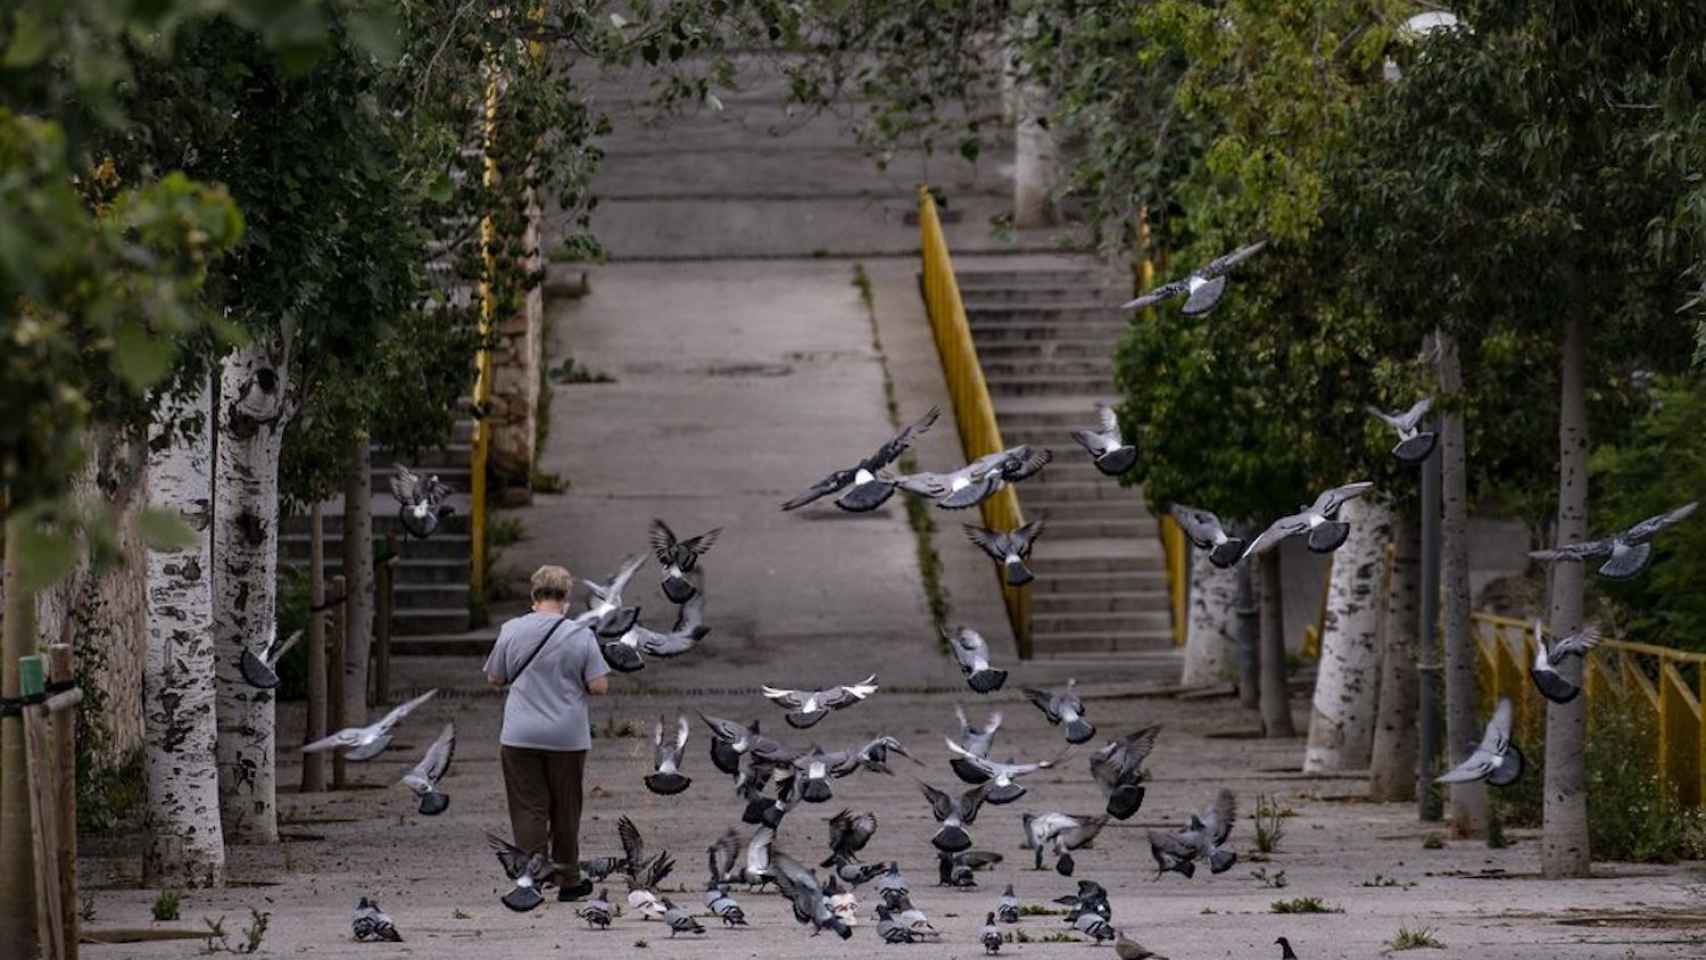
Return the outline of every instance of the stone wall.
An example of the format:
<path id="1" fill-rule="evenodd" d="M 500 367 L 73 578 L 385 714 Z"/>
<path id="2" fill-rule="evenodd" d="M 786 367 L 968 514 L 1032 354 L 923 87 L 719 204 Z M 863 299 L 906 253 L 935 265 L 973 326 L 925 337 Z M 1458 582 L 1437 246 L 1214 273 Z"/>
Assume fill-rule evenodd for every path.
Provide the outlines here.
<path id="1" fill-rule="evenodd" d="M 501 486 L 528 486 L 536 456 L 537 415 L 543 359 L 543 285 L 528 293 L 520 313 L 497 320 L 498 342 L 492 353 L 492 389 L 488 422 L 490 431 L 489 470 Z M 541 213 L 536 203 L 530 211 L 525 247 L 535 252 L 529 265 L 531 270 L 542 271 L 544 262 L 541 247 Z"/>

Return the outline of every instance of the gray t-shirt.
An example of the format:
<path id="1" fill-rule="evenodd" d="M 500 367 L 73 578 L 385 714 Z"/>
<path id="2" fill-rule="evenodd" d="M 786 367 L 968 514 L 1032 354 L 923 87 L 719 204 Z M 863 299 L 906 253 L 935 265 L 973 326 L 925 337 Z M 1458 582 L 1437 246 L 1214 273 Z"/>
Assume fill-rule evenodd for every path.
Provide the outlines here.
<path id="1" fill-rule="evenodd" d="M 558 614 L 531 613 L 506 621 L 483 669 L 489 675 L 499 675 L 512 683 L 505 704 L 500 743 L 505 746 L 557 751 L 583 751 L 591 748 L 586 685 L 609 672 L 591 627 L 564 622 L 518 679 L 515 673 L 549 630 L 561 620 Z"/>

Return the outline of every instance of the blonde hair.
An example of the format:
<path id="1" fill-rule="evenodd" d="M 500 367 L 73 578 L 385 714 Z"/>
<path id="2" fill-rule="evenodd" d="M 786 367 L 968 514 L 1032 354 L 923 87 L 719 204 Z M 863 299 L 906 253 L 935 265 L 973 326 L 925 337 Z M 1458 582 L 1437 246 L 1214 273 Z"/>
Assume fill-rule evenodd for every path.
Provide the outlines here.
<path id="1" fill-rule="evenodd" d="M 573 577 L 566 568 L 556 565 L 545 565 L 537 569 L 531 576 L 531 598 L 535 601 L 545 600 L 566 601 L 572 589 Z"/>

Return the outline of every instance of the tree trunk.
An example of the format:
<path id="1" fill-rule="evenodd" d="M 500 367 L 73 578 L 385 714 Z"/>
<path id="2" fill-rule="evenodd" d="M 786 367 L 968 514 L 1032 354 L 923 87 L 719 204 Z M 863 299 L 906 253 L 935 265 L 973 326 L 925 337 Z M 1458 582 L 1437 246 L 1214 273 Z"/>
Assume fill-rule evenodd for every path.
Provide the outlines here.
<path id="1" fill-rule="evenodd" d="M 1383 579 L 1386 547 L 1392 536 L 1391 512 L 1385 506 L 1365 497 L 1352 500 L 1342 507 L 1340 519 L 1350 524 L 1350 535 L 1334 555 L 1304 767 L 1307 773 L 1367 768 L 1372 754 L 1382 651 L 1379 630 L 1382 609 L 1386 602 Z"/>
<path id="2" fill-rule="evenodd" d="M 1544 809 L 1541 858 L 1542 872 L 1547 878 L 1587 877 L 1591 866 L 1585 774 L 1586 697 L 1578 697 L 1569 704 L 1548 704 L 1544 780 Z M 1577 542 L 1587 539 L 1588 435 L 1585 389 L 1585 318 L 1578 307 L 1567 315 L 1561 362 L 1559 501 L 1556 544 Z M 1582 626 L 1584 564 L 1565 562 L 1552 564 L 1550 628 L 1561 636 L 1575 631 Z M 1579 684 L 1583 661 L 1576 657 L 1556 667 L 1568 679 Z"/>
<path id="3" fill-rule="evenodd" d="M 1416 668 L 1420 595 L 1419 532 L 1418 520 L 1413 506 L 1394 513 L 1394 559 L 1387 593 L 1380 698 L 1371 763 L 1370 799 L 1389 802 L 1414 800 L 1417 779 L 1419 686 Z"/>
<path id="4" fill-rule="evenodd" d="M 1239 575 L 1236 568 L 1222 569 L 1209 562 L 1209 551 L 1193 549 L 1188 627 L 1181 684 L 1185 686 L 1204 686 L 1231 679 L 1235 672 L 1236 615 Z"/>
<path id="5" fill-rule="evenodd" d="M 312 743 L 327 736 L 328 694 L 325 619 L 325 612 L 311 612 L 306 633 L 307 655 L 307 692 L 304 728 L 304 743 Z M 310 608 L 317 611 L 326 601 L 325 577 L 323 505 L 315 502 L 310 509 Z M 302 770 L 301 793 L 320 792 L 326 790 L 326 755 L 322 752 L 302 754 Z"/>
<path id="6" fill-rule="evenodd" d="M 1271 549 L 1261 555 L 1260 688 L 1264 735 L 1269 738 L 1288 738 L 1296 735 L 1287 692 L 1285 635 L 1280 554 L 1277 549 Z"/>
<path id="7" fill-rule="evenodd" d="M 342 537 L 343 569 L 348 591 L 343 690 L 345 723 L 360 725 L 367 723 L 369 662 L 373 631 L 374 586 L 371 477 L 368 436 L 359 431 L 351 449 L 345 494 Z"/>
<path id="8" fill-rule="evenodd" d="M 1241 706 L 1256 711 L 1260 706 L 1260 609 L 1251 560 L 1242 560 L 1235 566 L 1236 580 L 1235 623 L 1239 664 L 1239 689 Z"/>
<path id="9" fill-rule="evenodd" d="M 1050 106 L 1048 91 L 1034 79 L 1021 74 L 1013 78 L 1013 91 L 1015 142 L 1013 223 L 1016 228 L 1031 228 L 1052 225 L 1056 218 L 1051 192 L 1058 182 L 1058 151 L 1053 132 L 1046 125 Z M 1017 52 L 1010 46 L 1007 50 L 1010 63 Z"/>
<path id="10" fill-rule="evenodd" d="M 34 866 L 25 745 L 21 716 L 0 718 L 0 941 L 18 957 L 35 957 L 38 943 L 34 909 Z M 19 580 L 24 563 L 16 537 L 5 537 L 3 576 L 5 608 L 0 625 L 0 697 L 17 698 L 20 691 L 18 659 L 34 652 L 36 641 L 34 592 L 22 590 Z"/>
<path id="11" fill-rule="evenodd" d="M 1461 412 L 1448 410 L 1439 417 L 1439 449 L 1442 475 L 1441 572 L 1442 589 L 1441 614 L 1445 663 L 1446 751 L 1448 767 L 1461 761 L 1479 740 L 1481 734 L 1475 714 L 1476 658 L 1469 627 L 1470 601 L 1468 558 L 1468 516 L 1465 427 Z M 1449 819 L 1460 837 L 1485 836 L 1489 812 L 1486 784 L 1478 781 L 1451 785 Z M 1443 401 L 1455 401 L 1462 394 L 1462 378 L 1455 337 L 1443 331 L 1436 332 L 1439 391 Z"/>
<path id="12" fill-rule="evenodd" d="M 261 339 L 224 357 L 219 401 L 213 547 L 215 568 L 214 627 L 217 654 L 220 797 L 223 826 L 227 843 L 277 843 L 275 743 L 275 704 L 273 692 L 248 686 L 238 667 L 244 647 L 258 651 L 269 645 L 275 634 L 279 453 L 288 414 L 287 344 L 271 348 Z"/>
<path id="13" fill-rule="evenodd" d="M 194 395 L 160 400 L 149 436 L 148 487 L 154 507 L 178 512 L 198 535 L 193 545 L 173 553 L 149 551 L 147 561 L 147 655 L 143 686 L 148 807 L 148 840 L 143 852 L 143 885 L 162 888 L 215 887 L 224 885 L 225 855 L 220 817 L 219 777 L 214 755 L 218 736 L 215 708 L 217 694 L 212 598 L 212 564 L 209 546 L 211 392 L 205 379 Z"/>

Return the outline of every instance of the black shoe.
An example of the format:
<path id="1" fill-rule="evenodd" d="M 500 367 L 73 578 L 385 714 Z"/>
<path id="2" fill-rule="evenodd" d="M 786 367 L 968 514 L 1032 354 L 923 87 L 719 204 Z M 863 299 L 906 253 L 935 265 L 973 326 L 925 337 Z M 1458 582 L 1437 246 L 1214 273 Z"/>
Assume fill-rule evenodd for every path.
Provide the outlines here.
<path id="1" fill-rule="evenodd" d="M 559 888 L 557 900 L 561 902 L 570 902 L 582 900 L 590 896 L 593 891 L 593 882 L 589 879 L 582 879 L 578 884 Z"/>

